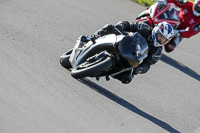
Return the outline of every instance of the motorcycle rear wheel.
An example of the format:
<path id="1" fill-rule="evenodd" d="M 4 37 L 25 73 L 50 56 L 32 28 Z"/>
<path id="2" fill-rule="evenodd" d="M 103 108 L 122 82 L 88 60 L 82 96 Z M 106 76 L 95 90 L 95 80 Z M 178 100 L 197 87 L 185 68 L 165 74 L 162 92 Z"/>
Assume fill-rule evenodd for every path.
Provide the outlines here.
<path id="1" fill-rule="evenodd" d="M 63 53 L 60 57 L 60 63 L 63 67 L 67 69 L 72 68 L 71 64 L 69 60 L 71 54 L 73 49 L 71 49 Z"/>
<path id="2" fill-rule="evenodd" d="M 84 62 L 71 71 L 72 78 L 73 77 L 78 79 L 82 78 L 87 77 L 94 77 L 99 74 L 106 70 L 107 70 L 112 67 L 113 63 L 113 62 L 110 56 L 107 56 L 107 57 L 99 59 L 94 62 L 87 62 L 89 61 Z"/>

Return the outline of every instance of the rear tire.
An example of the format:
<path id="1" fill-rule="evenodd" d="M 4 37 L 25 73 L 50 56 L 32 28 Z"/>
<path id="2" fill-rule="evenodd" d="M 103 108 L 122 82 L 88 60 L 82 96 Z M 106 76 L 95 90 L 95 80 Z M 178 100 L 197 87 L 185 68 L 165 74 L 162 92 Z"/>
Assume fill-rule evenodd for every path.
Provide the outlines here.
<path id="1" fill-rule="evenodd" d="M 63 53 L 60 57 L 60 63 L 63 67 L 67 69 L 72 68 L 71 64 L 69 60 L 71 54 L 73 50 L 74 49 L 71 49 Z"/>
<path id="2" fill-rule="evenodd" d="M 87 61 L 85 62 L 84 62 L 77 67 L 71 71 L 71 73 L 72 77 L 76 78 L 80 78 L 89 77 L 87 76 L 91 77 L 95 77 L 95 75 L 97 75 L 101 73 L 102 71 L 107 70 L 112 67 L 113 63 L 113 62 L 110 56 L 108 56 L 103 58 L 102 58 L 91 63 Z"/>

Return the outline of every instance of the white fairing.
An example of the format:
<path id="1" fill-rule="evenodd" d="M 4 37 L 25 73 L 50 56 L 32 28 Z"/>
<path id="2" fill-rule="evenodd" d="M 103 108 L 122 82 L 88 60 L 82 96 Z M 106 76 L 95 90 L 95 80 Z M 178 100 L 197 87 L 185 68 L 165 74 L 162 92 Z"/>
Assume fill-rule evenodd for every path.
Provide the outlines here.
<path id="1" fill-rule="evenodd" d="M 106 43 L 104 42 L 109 43 L 110 43 L 114 45 L 116 41 L 116 39 L 117 39 L 115 34 L 108 34 L 110 35 L 103 36 L 95 40 L 96 44 Z"/>
<path id="2" fill-rule="evenodd" d="M 77 55 L 78 56 L 82 49 L 81 46 L 82 43 L 79 36 L 78 40 L 77 40 L 72 52 L 70 56 L 69 60 L 72 66 L 73 68 L 76 60 Z"/>
<path id="3" fill-rule="evenodd" d="M 180 17 L 179 13 L 180 11 L 178 7 L 177 9 L 177 6 L 172 3 L 164 4 L 163 3 L 158 1 L 159 2 L 157 2 L 150 6 L 150 7 L 147 11 L 150 16 L 150 17 L 152 20 L 155 27 L 158 23 L 165 21 L 166 21 L 171 24 L 174 28 L 177 28 L 180 23 Z"/>
<path id="4" fill-rule="evenodd" d="M 150 8 L 148 10 L 149 13 L 151 18 L 153 18 L 153 17 L 155 13 L 156 7 L 157 7 L 159 3 L 158 2 L 150 6 Z"/>
<path id="5" fill-rule="evenodd" d="M 86 47 L 94 47 L 92 46 L 100 44 L 105 43 L 109 44 L 114 45 L 116 41 L 116 35 L 114 34 L 109 34 L 111 35 L 107 35 L 99 38 L 95 40 L 95 44 L 94 45 L 91 41 L 83 46 L 83 45 L 80 39 L 80 36 L 78 39 L 76 43 L 70 56 L 69 60 L 73 68 L 75 66 L 77 59 L 81 52 L 83 52 Z"/>

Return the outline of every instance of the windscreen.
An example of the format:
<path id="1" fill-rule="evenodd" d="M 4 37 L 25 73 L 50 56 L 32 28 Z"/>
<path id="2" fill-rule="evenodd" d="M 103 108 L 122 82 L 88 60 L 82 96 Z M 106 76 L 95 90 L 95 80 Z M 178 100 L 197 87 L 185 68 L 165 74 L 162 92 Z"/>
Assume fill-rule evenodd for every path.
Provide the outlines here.
<path id="1" fill-rule="evenodd" d="M 171 7 L 158 18 L 163 19 L 167 19 L 179 21 L 180 19 L 179 13 L 179 9 L 174 5 Z"/>

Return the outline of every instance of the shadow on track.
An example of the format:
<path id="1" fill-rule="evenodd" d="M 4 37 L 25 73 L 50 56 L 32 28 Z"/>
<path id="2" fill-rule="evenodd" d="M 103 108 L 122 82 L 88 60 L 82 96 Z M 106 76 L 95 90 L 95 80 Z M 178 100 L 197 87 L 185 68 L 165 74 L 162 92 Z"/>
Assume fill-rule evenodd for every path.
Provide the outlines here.
<path id="1" fill-rule="evenodd" d="M 162 61 L 172 66 L 188 75 L 197 80 L 200 81 L 200 75 L 191 69 L 177 61 L 163 54 L 161 58 L 161 62 Z"/>
<path id="2" fill-rule="evenodd" d="M 79 81 L 88 86 L 92 89 L 108 98 L 113 101 L 124 107 L 129 110 L 143 117 L 144 118 L 145 118 L 162 128 L 172 133 L 181 133 L 175 129 L 168 124 L 163 121 L 160 120 L 150 115 L 139 109 L 138 108 L 127 101 L 118 96 L 106 89 L 89 80 L 85 78 L 83 79 L 78 79 Z"/>

